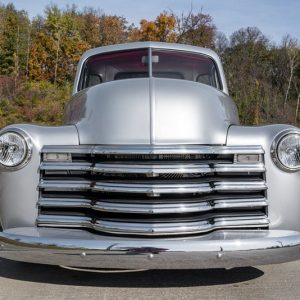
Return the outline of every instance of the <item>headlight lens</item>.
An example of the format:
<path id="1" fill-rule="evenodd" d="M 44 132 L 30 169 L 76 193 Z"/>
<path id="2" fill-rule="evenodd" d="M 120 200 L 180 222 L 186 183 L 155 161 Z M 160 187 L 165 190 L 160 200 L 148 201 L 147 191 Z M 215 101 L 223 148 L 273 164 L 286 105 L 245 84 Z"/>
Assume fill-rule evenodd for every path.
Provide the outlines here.
<path id="1" fill-rule="evenodd" d="M 20 134 L 12 131 L 10 132 L 5 132 L 0 135 L 0 164 L 5 167 L 9 168 L 10 167 L 16 167 L 20 166 L 25 163 L 28 158 L 30 153 L 28 143 L 25 138 Z"/>
<path id="2" fill-rule="evenodd" d="M 287 171 L 296 171 L 300 170 L 300 133 L 289 133 L 285 135 L 278 141 L 278 143 L 276 149 L 278 161 L 281 165 L 281 167 Z"/>

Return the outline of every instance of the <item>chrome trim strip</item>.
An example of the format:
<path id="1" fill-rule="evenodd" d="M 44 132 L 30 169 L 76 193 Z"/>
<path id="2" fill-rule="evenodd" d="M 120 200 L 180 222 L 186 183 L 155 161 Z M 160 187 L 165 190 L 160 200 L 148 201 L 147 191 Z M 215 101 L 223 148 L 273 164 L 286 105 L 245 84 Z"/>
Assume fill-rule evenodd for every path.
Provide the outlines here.
<path id="1" fill-rule="evenodd" d="M 183 202 L 177 203 L 173 202 L 157 203 L 153 203 L 149 204 L 145 203 L 133 203 L 123 202 L 123 203 L 103 201 L 98 201 L 93 205 L 92 200 L 87 199 L 49 198 L 40 198 L 38 205 L 47 208 L 86 208 L 104 212 L 115 213 L 145 214 L 168 214 L 172 213 L 177 214 L 184 213 L 207 212 L 219 209 L 246 209 L 266 207 L 268 204 L 265 198 L 261 197 L 262 198 L 242 199 L 219 199 L 197 202 Z"/>
<path id="2" fill-rule="evenodd" d="M 194 184 L 196 183 L 188 184 L 181 183 L 171 184 L 166 183 L 159 184 L 155 184 L 147 183 L 143 184 L 131 183 L 133 184 L 127 183 L 101 182 L 96 182 L 92 189 L 94 191 L 108 192 L 115 193 L 139 193 L 151 195 L 166 194 L 175 193 L 179 194 L 190 193 L 209 193 L 213 192 L 213 189 L 209 183 L 202 183 Z"/>
<path id="3" fill-rule="evenodd" d="M 66 180 L 62 181 L 56 180 L 40 180 L 39 188 L 51 191 L 94 191 L 112 193 L 138 193 L 151 195 L 162 194 L 171 194 L 175 193 L 179 194 L 190 193 L 211 193 L 215 191 L 224 191 L 228 192 L 231 191 L 235 192 L 244 191 L 262 191 L 267 189 L 267 186 L 264 180 L 250 181 L 235 181 L 237 182 L 229 181 L 197 183 L 164 183 L 160 184 L 142 183 L 144 184 L 132 183 L 101 182 Z"/>
<path id="4" fill-rule="evenodd" d="M 47 171 L 92 171 L 92 165 L 91 163 L 81 162 L 42 162 L 40 166 L 40 170 Z"/>
<path id="5" fill-rule="evenodd" d="M 83 171 L 99 173 L 122 174 L 148 174 L 152 175 L 167 174 L 180 174 L 203 173 L 227 173 L 234 172 L 238 173 L 243 172 L 254 172 L 256 173 L 265 172 L 264 164 L 261 163 L 257 164 L 224 164 L 218 163 L 210 165 L 197 163 L 177 164 L 147 164 L 109 163 L 96 163 L 96 164 L 81 162 L 68 162 L 64 163 L 52 162 L 42 162 L 39 170 L 52 171 Z"/>
<path id="6" fill-rule="evenodd" d="M 281 230 L 222 230 L 214 231 L 205 235 L 182 238 L 151 239 L 147 238 L 130 238 L 93 234 L 85 230 L 29 227 L 25 228 L 16 228 L 0 232 L 0 257 L 13 260 L 56 265 L 65 265 L 73 267 L 123 269 L 190 269 L 213 268 L 225 268 L 280 263 L 300 259 L 300 233 L 295 231 Z"/>
<path id="7" fill-rule="evenodd" d="M 213 183 L 214 187 L 213 186 L 213 191 L 230 191 L 234 192 L 243 191 L 262 191 L 267 189 L 267 186 L 264 180 L 259 180 L 255 181 L 248 181 L 244 182 L 244 181 L 237 182 L 225 181 L 215 182 Z"/>
<path id="8" fill-rule="evenodd" d="M 98 154 L 166 154 L 264 154 L 264 149 L 260 146 L 213 146 L 191 145 L 184 145 L 180 144 L 178 145 L 151 146 L 131 145 L 117 145 L 88 146 L 84 145 L 76 146 L 45 146 L 41 149 L 43 153 L 65 153 Z"/>
<path id="9" fill-rule="evenodd" d="M 227 173 L 234 172 L 238 173 L 249 172 L 261 173 L 266 171 L 266 169 L 263 163 L 253 164 L 237 164 L 239 163 L 233 164 L 226 164 L 216 163 L 218 164 L 214 164 L 213 167 L 214 172 L 219 173 Z"/>
<path id="10" fill-rule="evenodd" d="M 106 269 L 101 269 L 89 268 L 91 269 L 76 267 L 72 267 L 61 265 L 60 266 L 61 268 L 73 271 L 78 271 L 82 272 L 108 274 L 108 273 L 115 274 L 123 273 L 140 272 L 146 271 L 149 269 Z"/>
<path id="11" fill-rule="evenodd" d="M 62 198 L 58 197 L 52 198 L 41 197 L 36 205 L 48 208 L 52 207 L 63 208 L 87 208 L 91 209 L 95 206 L 92 205 L 92 201 L 91 199 L 77 198 L 79 199 L 73 198 Z"/>
<path id="12" fill-rule="evenodd" d="M 264 180 L 248 181 L 228 181 L 197 183 L 143 183 L 128 183 L 108 182 L 76 181 L 72 181 L 64 180 L 66 181 L 50 180 L 40 180 L 39 188 L 51 191 L 85 191 L 89 190 L 96 191 L 114 193 L 139 193 L 151 195 L 177 193 L 177 194 L 190 193 L 210 193 L 216 191 L 224 191 L 228 192 L 231 191 L 235 192 L 242 191 L 262 191 L 268 189 Z"/>
<path id="13" fill-rule="evenodd" d="M 51 181 L 41 180 L 38 187 L 42 189 L 44 189 L 54 191 L 87 191 L 91 190 L 91 186 L 92 182 L 88 181 L 81 180 L 75 181 L 70 181 L 66 180 L 62 181 L 50 180 Z"/>
<path id="14" fill-rule="evenodd" d="M 41 153 L 63 153 L 82 154 L 91 154 L 91 151 L 93 146 L 85 145 L 73 145 L 69 146 L 59 145 L 50 145 L 46 146 L 43 146 L 42 150 L 41 148 Z"/>
<path id="15" fill-rule="evenodd" d="M 130 222 L 130 220 L 124 220 L 124 222 L 116 221 L 98 220 L 94 221 L 91 217 L 54 215 L 46 215 L 40 214 L 37 219 L 38 226 L 47 227 L 64 227 L 87 228 L 102 232 L 129 235 L 147 235 L 152 236 L 173 235 L 201 233 L 206 233 L 210 231 L 218 229 L 239 228 L 268 227 L 269 223 L 267 216 L 263 214 L 243 214 L 239 216 L 222 215 L 222 214 L 212 216 L 206 219 L 197 221 L 175 222 L 148 223 L 144 222 Z"/>

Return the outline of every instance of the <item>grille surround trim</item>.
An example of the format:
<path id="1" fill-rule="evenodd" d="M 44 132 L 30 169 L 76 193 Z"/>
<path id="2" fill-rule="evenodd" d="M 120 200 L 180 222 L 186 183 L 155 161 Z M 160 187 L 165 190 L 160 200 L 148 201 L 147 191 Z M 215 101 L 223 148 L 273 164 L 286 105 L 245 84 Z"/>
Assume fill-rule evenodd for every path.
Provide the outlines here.
<path id="1" fill-rule="evenodd" d="M 55 146 L 51 145 L 42 147 L 42 153 L 54 153 L 91 154 L 126 154 L 130 155 L 135 154 L 263 154 L 265 153 L 264 149 L 260 146 L 251 145 L 247 146 L 225 146 L 217 145 L 213 146 L 191 145 L 184 145 L 157 145 L 153 146 L 133 145 L 132 146 L 128 145 L 102 145 L 90 146 L 86 145 L 72 146 Z"/>
<path id="2" fill-rule="evenodd" d="M 267 185 L 265 179 L 264 151 L 261 146 L 236 146 L 232 147 L 222 146 L 173 145 L 158 146 L 98 146 L 45 146 L 42 151 L 42 158 L 44 153 L 71 153 L 71 161 L 42 161 L 40 165 L 41 178 L 39 183 L 40 195 L 38 205 L 40 210 L 36 225 L 43 227 L 66 227 L 91 229 L 108 234 L 158 236 L 181 236 L 187 234 L 201 234 L 218 229 L 267 228 L 269 224 L 267 213 L 268 204 L 266 196 Z M 236 158 L 238 154 L 258 154 L 258 161 L 254 163 L 239 163 Z"/>

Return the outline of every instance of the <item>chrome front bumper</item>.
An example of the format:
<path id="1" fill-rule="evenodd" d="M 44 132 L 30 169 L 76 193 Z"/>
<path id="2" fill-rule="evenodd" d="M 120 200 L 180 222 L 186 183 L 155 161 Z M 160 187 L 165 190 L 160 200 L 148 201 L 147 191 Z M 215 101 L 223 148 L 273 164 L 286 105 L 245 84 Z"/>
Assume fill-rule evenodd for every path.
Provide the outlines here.
<path id="1" fill-rule="evenodd" d="M 234 230 L 216 231 L 202 236 L 181 238 L 152 239 L 148 238 L 132 238 L 105 236 L 98 235 L 82 230 L 75 230 L 27 227 L 11 229 L 0 233 L 0 257 L 18 261 L 75 267 L 122 269 L 180 269 L 225 268 L 280 263 L 300 259 L 300 233 L 295 231 L 277 230 Z"/>

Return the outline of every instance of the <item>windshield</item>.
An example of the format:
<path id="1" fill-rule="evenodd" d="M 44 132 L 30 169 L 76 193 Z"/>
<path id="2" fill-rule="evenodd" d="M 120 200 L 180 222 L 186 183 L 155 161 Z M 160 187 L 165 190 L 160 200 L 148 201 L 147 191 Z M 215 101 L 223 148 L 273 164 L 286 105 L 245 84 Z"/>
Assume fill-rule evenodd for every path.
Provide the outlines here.
<path id="1" fill-rule="evenodd" d="M 151 50 L 151 60 L 149 58 L 149 49 L 136 50 L 99 54 L 91 57 L 87 60 L 84 66 L 79 85 L 79 90 L 107 82 L 126 79 L 153 77 L 187 80 L 197 82 L 215 87 L 221 89 L 217 70 L 215 64 L 212 59 L 205 55 L 180 51 L 166 50 Z M 151 67 L 149 61 L 151 61 Z"/>

